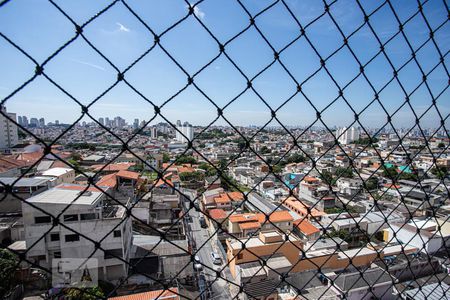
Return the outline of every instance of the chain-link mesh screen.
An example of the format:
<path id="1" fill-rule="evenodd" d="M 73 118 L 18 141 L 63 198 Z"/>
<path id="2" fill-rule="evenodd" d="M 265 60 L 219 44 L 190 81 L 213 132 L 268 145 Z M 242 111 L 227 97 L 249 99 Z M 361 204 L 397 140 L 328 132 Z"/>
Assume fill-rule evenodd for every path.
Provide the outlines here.
<path id="1" fill-rule="evenodd" d="M 51 298 L 98 299 L 141 293 L 147 299 L 449 299 L 449 285 L 449 137 L 447 129 L 449 113 L 449 74 L 445 62 L 449 49 L 449 13 L 447 1 L 275 1 L 177 2 L 179 9 L 160 8 L 168 3 L 118 0 L 80 9 L 69 2 L 48 0 L 37 5 L 53 12 L 43 24 L 53 28 L 54 39 L 18 33 L 15 14 L 0 22 L 2 60 L 20 59 L 27 67 L 3 68 L 2 77 L 11 86 L 1 87 L 2 124 L 8 137 L 9 126 L 17 125 L 21 139 L 43 146 L 38 150 L 18 145 L 1 159 L 22 172 L 18 174 L 3 173 L 2 219 L 11 237 L 3 240 L 2 264 L 7 272 L 1 292 L 8 300 L 31 294 Z M 46 100 L 30 97 L 39 88 L 49 90 L 65 108 L 54 112 L 55 119 L 78 112 L 69 124 L 54 127 L 26 122 L 4 110 L 28 97 L 37 103 Z M 87 287 L 86 271 L 75 286 L 55 286 L 52 280 L 57 274 L 70 281 L 58 261 L 82 258 L 83 264 L 94 257 L 97 263 L 98 284 Z M 89 64 L 104 74 L 91 82 L 70 76 L 73 70 L 58 66 L 70 51 L 91 51 L 102 65 Z M 116 51 L 113 34 L 101 27 L 112 20 L 119 11 L 145 34 L 126 47 Z M 108 120 L 103 119 L 115 104 L 118 115 L 130 108 L 146 115 L 146 120 L 126 127 L 122 119 Z M 23 13 L 25 18 L 44 18 L 34 6 L 17 8 L 17 1 L 1 1 L 0 14 Z M 174 120 L 193 118 L 194 110 L 204 126 L 191 126 Z M 190 108 L 183 106 L 190 96 L 200 99 Z M 97 40 L 92 32 L 104 30 L 105 39 Z M 159 22 L 148 16 L 153 9 L 160 14 Z M 118 102 L 101 104 L 111 93 Z M 116 20 L 120 32 L 134 33 Z M 88 88 L 96 93 L 88 96 L 78 91 Z M 69 36 L 59 33 L 69 28 L 74 32 Z M 45 56 L 38 49 L 53 47 Z M 8 77 L 21 78 L 21 82 L 7 81 Z M 228 76 L 216 76 L 226 68 Z M 32 32 L 40 32 L 38 21 Z M 18 210 L 7 210 L 17 204 Z"/>

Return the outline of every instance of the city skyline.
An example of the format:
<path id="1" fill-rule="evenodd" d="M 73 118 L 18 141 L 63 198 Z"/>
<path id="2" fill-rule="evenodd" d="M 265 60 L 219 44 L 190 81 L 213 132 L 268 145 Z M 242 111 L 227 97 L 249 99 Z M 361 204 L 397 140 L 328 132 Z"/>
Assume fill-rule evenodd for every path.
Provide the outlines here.
<path id="1" fill-rule="evenodd" d="M 246 80 L 223 54 L 193 79 L 194 83 L 221 108 L 246 89 L 241 96 L 222 112 L 230 123 L 238 125 L 264 125 L 271 117 L 271 110 L 260 100 L 259 95 L 275 110 L 297 91 L 296 85 L 277 61 L 251 83 L 258 95 L 247 87 Z M 22 2 L 15 1 L 1 10 L 0 29 L 40 63 L 56 49 L 56 45 L 68 40 L 74 34 L 71 25 L 50 3 L 33 9 L 39 2 L 26 2 L 30 9 L 24 11 Z M 83 41 L 77 41 L 64 50 L 44 68 L 45 73 L 83 104 L 88 104 L 115 82 L 117 75 L 115 70 Z M 86 27 L 85 36 L 122 70 L 152 45 L 149 32 L 129 13 L 120 7 L 105 14 Z M 151 101 L 159 106 L 187 84 L 187 77 L 158 46 L 125 74 L 126 80 Z M 39 78 L 4 103 L 12 111 L 26 115 L 37 114 L 48 120 L 58 119 L 63 123 L 73 123 L 81 113 L 81 107 L 45 79 Z M 192 15 L 175 30 L 162 37 L 161 44 L 182 66 L 189 74 L 193 74 L 219 54 L 217 45 Z M 120 115 L 126 119 L 152 119 L 155 108 L 121 82 L 88 110 L 95 119 L 107 115 Z M 224 47 L 227 53 L 250 79 L 274 60 L 272 51 L 256 30 L 252 29 Z M 217 117 L 217 108 L 194 87 L 190 85 L 160 110 L 173 124 L 178 118 L 194 124 L 207 125 Z M 213 31 L 221 42 L 225 42 L 249 24 L 242 16 L 242 8 L 234 4 L 222 6 L 207 2 L 196 6 L 195 16 Z M 268 15 L 263 14 L 254 21 L 278 51 L 298 36 L 299 28 L 282 4 L 277 4 Z M 280 59 L 299 83 L 320 68 L 320 59 L 303 37 L 280 53 Z M 410 58 L 410 51 L 402 36 L 396 35 L 398 26 L 392 19 L 390 10 L 384 7 L 371 21 L 383 42 L 393 38 L 386 46 L 386 52 L 397 69 Z M 5 47 L 2 64 L 7 71 L 1 75 L 0 99 L 4 99 L 34 72 L 34 66 L 2 40 L 0 44 Z M 339 95 L 338 89 L 323 68 L 302 86 L 302 90 L 319 111 L 325 107 Z M 188 8 L 184 2 L 155 2 L 149 10 L 148 4 L 129 2 L 157 32 L 161 32 L 171 24 L 157 12 L 168 10 L 179 16 L 188 14 Z M 277 118 L 285 125 L 308 125 L 315 121 L 316 112 L 302 95 L 298 94 L 277 111 Z M 312 42 L 322 56 L 326 57 L 343 44 L 330 18 L 323 18 L 305 31 L 315 38 Z M 359 68 L 355 60 L 345 48 L 338 55 L 332 56 L 325 65 L 341 88 L 359 73 Z M 363 64 L 379 51 L 379 45 L 368 27 L 365 26 L 349 39 L 349 43 Z M 347 35 L 363 23 L 363 13 L 354 7 L 346 9 L 347 0 L 330 5 L 330 12 Z M 358 113 L 374 98 L 373 92 L 361 75 L 344 90 L 344 97 Z M 436 68 L 426 79 L 434 98 L 444 91 L 435 103 L 444 119 L 450 112 L 450 107 L 445 101 L 448 97 L 448 89 L 443 85 L 447 76 L 443 68 Z M 349 126 L 353 119 L 353 112 L 341 98 L 321 115 L 326 125 Z M 385 70 L 392 69 L 381 53 L 365 69 L 365 73 L 377 91 L 388 82 Z M 397 110 L 405 100 L 405 94 L 394 79 L 378 96 L 390 114 Z M 416 63 L 412 61 L 398 73 L 398 80 L 409 94 L 422 80 L 422 75 Z M 290 0 L 287 4 L 305 24 L 321 11 L 323 5 L 314 1 L 302 2 Z M 404 31 L 413 48 L 417 48 L 429 37 L 420 18 L 415 18 L 405 26 Z M 70 9 L 76 21 L 82 23 L 99 5 L 86 1 L 79 5 L 63 0 L 59 4 L 64 9 Z M 378 103 L 373 103 L 359 118 L 364 126 L 380 127 L 385 120 L 385 113 Z M 410 98 L 410 104 L 419 115 L 428 109 L 433 100 L 423 84 Z M 439 53 L 433 47 L 423 47 L 415 54 L 425 72 L 429 72 L 439 61 Z M 415 121 L 415 116 L 407 106 L 403 106 L 392 119 L 397 126 L 410 127 Z M 435 1 L 423 6 L 424 15 L 432 16 L 430 23 L 445 19 L 442 4 Z M 402 6 L 398 17 L 403 21 L 417 6 L 407 0 L 392 4 Z M 446 53 L 450 36 L 444 29 L 435 32 L 441 52 Z M 424 126 L 433 127 L 438 114 L 433 106 L 422 120 Z M 254 14 L 264 7 L 264 1 L 249 1 L 248 6 Z M 38 47 L 28 40 L 31 35 L 48 42 Z M 375 9 L 375 4 L 365 3 L 367 11 Z M 219 118 L 217 125 L 228 124 Z M 228 13 L 232 23 L 221 13 Z M 163 121 L 159 116 L 154 121 Z"/>

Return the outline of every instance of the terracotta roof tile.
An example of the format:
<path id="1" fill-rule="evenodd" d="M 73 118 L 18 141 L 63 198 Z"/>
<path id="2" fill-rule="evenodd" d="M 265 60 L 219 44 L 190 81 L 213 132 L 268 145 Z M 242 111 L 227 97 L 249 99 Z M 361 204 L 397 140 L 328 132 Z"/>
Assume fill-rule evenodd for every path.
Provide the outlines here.
<path id="1" fill-rule="evenodd" d="M 294 226 L 298 228 L 302 233 L 308 236 L 318 232 L 320 232 L 321 231 L 317 228 L 310 222 L 305 218 L 304 218 L 294 221 Z"/>
<path id="2" fill-rule="evenodd" d="M 108 298 L 110 300 L 155 300 L 159 299 L 170 300 L 179 300 L 180 298 L 177 294 L 178 292 L 178 288 L 173 287 L 175 288 L 171 288 L 168 290 L 159 290 L 140 293 L 132 294 L 124 296 L 120 296 L 116 297 Z"/>
<path id="3" fill-rule="evenodd" d="M 257 221 L 255 222 L 251 222 L 239 223 L 239 226 L 241 230 L 254 229 L 260 228 L 261 226 L 261 224 Z"/>
<path id="4" fill-rule="evenodd" d="M 115 171 L 128 170 L 130 167 L 135 165 L 135 163 L 113 163 L 115 164 L 110 164 L 105 167 L 103 170 L 104 171 Z M 104 164 L 99 164 L 97 165 L 93 165 L 91 168 L 95 171 L 99 171 L 102 167 L 106 166 Z"/>
<path id="5" fill-rule="evenodd" d="M 139 178 L 139 173 L 130 171 L 122 170 L 118 172 L 115 174 L 119 177 L 135 180 L 138 180 Z"/>
<path id="6" fill-rule="evenodd" d="M 116 173 L 111 173 L 113 174 L 109 174 L 102 177 L 100 179 L 96 184 L 98 186 L 105 186 L 109 187 L 114 188 L 117 186 L 117 178 Z"/>
<path id="7" fill-rule="evenodd" d="M 75 190 L 82 191 L 86 189 L 86 185 L 67 184 L 66 184 L 62 184 L 55 187 L 55 188 L 59 189 L 70 190 Z M 88 188 L 87 187 L 87 191 L 97 192 L 101 192 L 101 190 L 93 186 L 92 186 Z"/>
<path id="8" fill-rule="evenodd" d="M 225 219 L 227 217 L 227 213 L 222 209 L 212 209 L 208 211 L 209 217 L 216 220 Z"/>

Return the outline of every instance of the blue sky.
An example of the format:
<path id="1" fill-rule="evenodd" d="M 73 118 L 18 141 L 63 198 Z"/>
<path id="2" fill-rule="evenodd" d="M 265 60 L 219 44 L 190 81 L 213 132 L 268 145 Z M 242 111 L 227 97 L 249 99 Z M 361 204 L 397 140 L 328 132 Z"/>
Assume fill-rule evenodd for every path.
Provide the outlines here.
<path id="1" fill-rule="evenodd" d="M 0 8 L 0 31 L 41 63 L 58 48 L 74 36 L 74 26 L 50 2 L 42 0 L 12 0 Z M 80 37 L 45 66 L 45 73 L 82 103 L 89 103 L 114 83 L 117 77 L 116 71 Z M 119 69 L 123 70 L 153 45 L 153 36 L 126 8 L 123 3 L 119 2 L 84 28 L 83 35 L 94 45 Z M 186 85 L 187 77 L 157 45 L 151 52 L 125 74 L 126 79 L 138 90 L 155 104 L 160 105 Z M 30 117 L 45 117 L 47 121 L 73 122 L 81 114 L 79 106 L 41 76 L 7 101 L 6 106 L 9 111 Z M 189 17 L 161 37 L 161 44 L 189 74 L 193 74 L 219 54 L 218 46 L 194 16 Z M 221 56 L 195 77 L 195 83 L 209 98 L 222 107 L 246 88 L 246 80 L 225 56 Z M 249 25 L 249 17 L 237 1 L 221 1 L 205 0 L 195 7 L 195 15 L 223 44 Z M 135 118 L 149 120 L 154 114 L 153 107 L 123 83 L 120 83 L 91 107 L 90 112 L 96 117 L 113 117 L 119 115 L 130 121 Z M 226 46 L 225 51 L 250 79 L 273 61 L 273 52 L 255 28 L 251 28 Z M 198 125 L 206 125 L 216 117 L 216 109 L 194 86 L 190 86 L 162 108 L 162 112 L 171 122 L 180 119 Z M 298 36 L 300 29 L 281 1 L 256 18 L 256 25 L 278 52 Z M 127 0 L 127 4 L 144 20 L 153 31 L 159 34 L 188 13 L 187 2 L 176 0 L 144 1 Z M 35 65 L 0 37 L 0 100 L 4 98 L 33 75 Z M 253 81 L 254 89 L 275 109 L 296 92 L 296 84 L 276 61 L 272 66 Z M 270 111 L 253 91 L 248 90 L 223 111 L 229 122 L 240 125 L 265 124 L 270 118 Z M 302 82 L 320 67 L 319 58 L 303 36 L 280 54 L 280 59 L 298 82 Z M 308 27 L 305 32 L 322 57 L 327 57 L 342 45 L 342 37 L 327 14 Z M 303 85 L 303 91 L 320 111 L 338 95 L 337 87 L 323 69 Z M 278 110 L 277 116 L 285 125 L 307 125 L 315 120 L 315 111 L 302 95 L 298 95 Z M 363 23 L 363 14 L 354 0 L 339 0 L 331 5 L 330 12 L 347 36 Z M 345 47 L 327 61 L 326 67 L 341 87 L 345 86 L 360 70 L 349 49 Z M 82 24 L 107 5 L 110 1 L 70 0 L 54 0 L 78 24 Z M 377 53 L 380 46 L 367 25 L 349 38 L 349 44 L 363 65 Z M 450 111 L 448 75 L 442 66 L 438 66 L 428 77 L 429 87 L 435 96 L 445 90 L 436 103 L 444 118 Z M 384 6 L 370 18 L 370 23 L 382 41 L 390 39 L 398 30 L 398 24 L 388 5 Z M 373 98 L 373 92 L 367 82 L 361 76 L 344 90 L 344 95 L 357 112 L 363 109 Z M 287 4 L 303 26 L 324 12 L 322 1 L 285 0 Z M 382 53 L 366 67 L 366 75 L 377 91 L 392 77 L 392 69 Z M 430 35 L 422 16 L 418 14 L 405 25 L 404 31 L 413 49 L 417 49 Z M 353 121 L 353 114 L 343 100 L 339 100 L 322 114 L 327 125 L 344 126 Z M 411 51 L 401 34 L 386 45 L 386 53 L 397 68 L 411 58 Z M 448 20 L 444 1 L 434 0 L 424 4 L 423 11 L 433 29 Z M 391 114 L 404 102 L 405 95 L 395 80 L 380 95 L 380 99 Z M 408 94 L 415 89 L 422 79 L 418 66 L 413 60 L 399 74 L 399 79 Z M 430 41 L 416 54 L 420 65 L 427 74 L 439 61 L 439 53 Z M 386 119 L 380 105 L 375 103 L 360 116 L 363 126 L 376 127 L 383 125 Z M 431 103 L 431 96 L 423 84 L 411 97 L 411 104 L 419 114 L 425 111 Z M 392 3 L 402 23 L 417 11 L 417 2 L 408 0 L 399 0 Z M 448 21 L 435 33 L 435 39 L 441 52 L 445 55 L 450 49 L 450 30 Z M 393 118 L 395 125 L 409 127 L 414 123 L 414 117 L 409 107 L 404 107 Z M 253 16 L 273 2 L 264 0 L 242 0 L 243 5 Z M 422 124 L 427 127 L 438 126 L 439 117 L 434 107 L 424 116 Z M 367 14 L 371 12 L 383 1 L 362 1 Z M 215 124 L 226 124 L 222 119 Z"/>

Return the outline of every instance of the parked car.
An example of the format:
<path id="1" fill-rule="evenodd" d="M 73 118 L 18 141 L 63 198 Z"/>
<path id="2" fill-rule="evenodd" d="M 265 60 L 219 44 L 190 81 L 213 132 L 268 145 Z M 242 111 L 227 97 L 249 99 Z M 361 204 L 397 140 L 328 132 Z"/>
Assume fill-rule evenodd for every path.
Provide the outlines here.
<path id="1" fill-rule="evenodd" d="M 216 253 L 215 252 L 211 252 L 211 256 L 214 264 L 219 265 L 223 264 L 222 263 L 222 260 L 220 256 Z"/>
<path id="2" fill-rule="evenodd" d="M 196 255 L 194 259 L 194 269 L 197 271 L 201 271 L 203 269 L 203 265 L 201 264 L 199 256 Z"/>
<path id="3" fill-rule="evenodd" d="M 204 217 L 203 216 L 199 218 L 200 226 L 203 228 L 207 228 L 207 225 Z"/>

